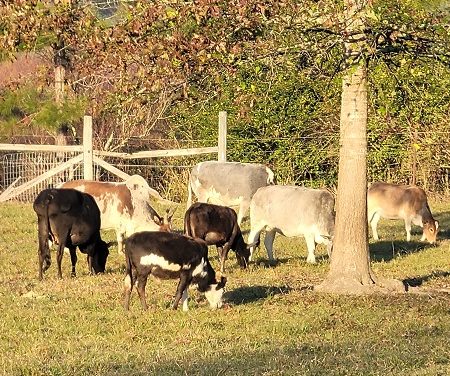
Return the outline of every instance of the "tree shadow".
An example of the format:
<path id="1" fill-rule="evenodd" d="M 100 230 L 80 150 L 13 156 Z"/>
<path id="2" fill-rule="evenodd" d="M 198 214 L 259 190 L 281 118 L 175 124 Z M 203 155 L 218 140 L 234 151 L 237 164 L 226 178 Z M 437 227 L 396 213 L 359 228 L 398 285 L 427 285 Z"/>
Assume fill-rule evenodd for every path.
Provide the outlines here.
<path id="1" fill-rule="evenodd" d="M 272 262 L 267 258 L 259 257 L 249 263 L 252 265 L 256 268 L 260 267 L 267 268 L 273 268 L 281 264 L 285 264 L 286 263 L 291 259 L 287 258 L 277 258 Z"/>
<path id="2" fill-rule="evenodd" d="M 402 281 L 406 288 L 411 287 L 418 287 L 422 285 L 425 282 L 431 279 L 436 278 L 441 278 L 450 276 L 450 271 L 434 271 L 430 273 L 430 274 L 422 276 L 409 278 L 405 279 Z"/>
<path id="3" fill-rule="evenodd" d="M 370 243 L 369 246 L 370 257 L 371 261 L 379 262 L 382 261 L 390 261 L 400 256 L 405 255 L 416 253 L 428 248 L 436 246 L 428 243 L 423 242 L 409 241 L 399 241 L 378 241 L 374 243 Z"/>
<path id="4" fill-rule="evenodd" d="M 269 298 L 279 294 L 286 294 L 293 290 L 291 287 L 286 285 L 281 286 L 251 286 L 239 287 L 231 291 L 225 292 L 224 297 L 225 301 L 234 305 L 239 305 L 251 303 L 260 300 Z"/>

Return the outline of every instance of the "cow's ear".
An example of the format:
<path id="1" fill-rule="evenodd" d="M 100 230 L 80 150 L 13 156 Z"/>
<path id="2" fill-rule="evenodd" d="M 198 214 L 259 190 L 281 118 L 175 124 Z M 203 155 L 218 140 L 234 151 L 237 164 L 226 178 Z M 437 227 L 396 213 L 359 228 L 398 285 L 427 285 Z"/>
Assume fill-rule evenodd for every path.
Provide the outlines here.
<path id="1" fill-rule="evenodd" d="M 227 277 L 219 271 L 216 274 L 216 280 L 218 280 L 218 284 L 216 289 L 219 289 L 224 288 L 225 285 L 227 281 Z"/>
<path id="2" fill-rule="evenodd" d="M 163 223 L 163 221 L 159 216 L 155 215 L 153 217 L 154 222 L 159 225 L 161 226 Z"/>
<path id="3" fill-rule="evenodd" d="M 227 281 L 227 277 L 223 276 L 222 275 L 219 284 L 218 282 L 217 289 L 221 289 L 224 288 Z"/>
<path id="4" fill-rule="evenodd" d="M 436 219 L 435 223 L 436 231 L 439 227 L 439 223 Z"/>
<path id="5" fill-rule="evenodd" d="M 168 208 L 170 209 L 166 209 L 166 212 L 164 216 L 163 221 L 166 224 L 170 224 L 171 221 L 176 209 Z"/>

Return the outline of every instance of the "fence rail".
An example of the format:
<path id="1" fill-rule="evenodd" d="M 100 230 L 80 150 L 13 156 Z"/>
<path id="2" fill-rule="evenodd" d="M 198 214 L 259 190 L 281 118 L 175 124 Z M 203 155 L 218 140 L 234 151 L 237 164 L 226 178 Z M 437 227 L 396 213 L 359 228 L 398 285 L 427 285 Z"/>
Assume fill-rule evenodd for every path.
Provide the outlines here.
<path id="1" fill-rule="evenodd" d="M 139 151 L 140 152 L 112 152 L 93 149 L 92 124 L 92 119 L 89 115 L 84 117 L 83 137 L 83 145 L 39 145 L 17 144 L 0 144 L 0 151 L 7 151 L 11 153 L 4 155 L 0 169 L 0 189 L 3 185 L 3 191 L 0 195 L 0 202 L 15 198 L 22 200 L 29 201 L 33 199 L 39 191 L 45 187 L 54 186 L 67 180 L 83 178 L 87 180 L 100 180 L 105 171 L 121 179 L 129 178 L 130 174 L 123 169 L 127 164 L 134 173 L 142 174 L 136 166 L 134 161 L 152 158 L 183 158 L 205 154 L 218 154 L 218 160 L 226 161 L 226 112 L 220 112 L 218 124 L 219 129 L 218 146 L 210 147 Z M 105 160 L 110 158 L 122 161 L 114 165 Z M 30 194 L 25 194 L 28 190 Z"/>

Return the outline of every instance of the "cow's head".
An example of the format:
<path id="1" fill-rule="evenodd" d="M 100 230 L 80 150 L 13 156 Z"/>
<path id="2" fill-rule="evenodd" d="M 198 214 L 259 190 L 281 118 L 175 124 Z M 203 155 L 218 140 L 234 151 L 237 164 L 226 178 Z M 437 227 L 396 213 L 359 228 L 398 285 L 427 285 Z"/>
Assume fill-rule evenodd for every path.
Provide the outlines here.
<path id="1" fill-rule="evenodd" d="M 107 258 L 109 254 L 109 244 L 103 241 L 104 240 L 99 240 L 99 241 L 96 246 L 94 256 L 93 254 L 92 261 L 92 267 L 95 274 L 100 273 L 104 273 L 105 271 L 106 264 Z"/>
<path id="2" fill-rule="evenodd" d="M 209 285 L 209 288 L 205 291 L 205 295 L 212 309 L 221 308 L 223 303 L 222 299 L 227 278 L 218 271 L 216 274 L 216 283 Z"/>
<path id="3" fill-rule="evenodd" d="M 437 235 L 439 227 L 439 222 L 435 220 L 431 219 L 431 220 L 423 222 L 423 234 L 424 236 L 430 244 L 432 244 L 436 243 Z"/>
<path id="4" fill-rule="evenodd" d="M 175 209 L 166 209 L 166 211 L 163 217 L 161 217 L 155 213 L 153 219 L 156 224 L 160 226 L 159 231 L 171 232 L 172 228 L 172 218 L 175 211 Z"/>

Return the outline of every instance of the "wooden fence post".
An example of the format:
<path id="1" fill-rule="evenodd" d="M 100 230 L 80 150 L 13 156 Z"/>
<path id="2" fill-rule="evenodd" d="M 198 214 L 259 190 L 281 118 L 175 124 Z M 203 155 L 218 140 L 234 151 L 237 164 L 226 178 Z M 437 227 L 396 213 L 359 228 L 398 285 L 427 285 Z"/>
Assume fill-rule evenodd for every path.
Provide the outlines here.
<path id="1" fill-rule="evenodd" d="M 60 106 L 62 103 L 64 99 L 64 86 L 65 72 L 65 68 L 62 66 L 57 66 L 54 71 L 55 75 L 55 100 L 57 105 Z"/>
<path id="2" fill-rule="evenodd" d="M 83 129 L 83 161 L 84 175 L 84 179 L 89 180 L 93 180 L 93 148 L 92 125 L 92 116 L 84 116 Z"/>
<path id="3" fill-rule="evenodd" d="M 219 114 L 219 126 L 218 147 L 218 161 L 222 162 L 226 162 L 227 137 L 227 112 L 225 111 L 220 111 Z"/>

